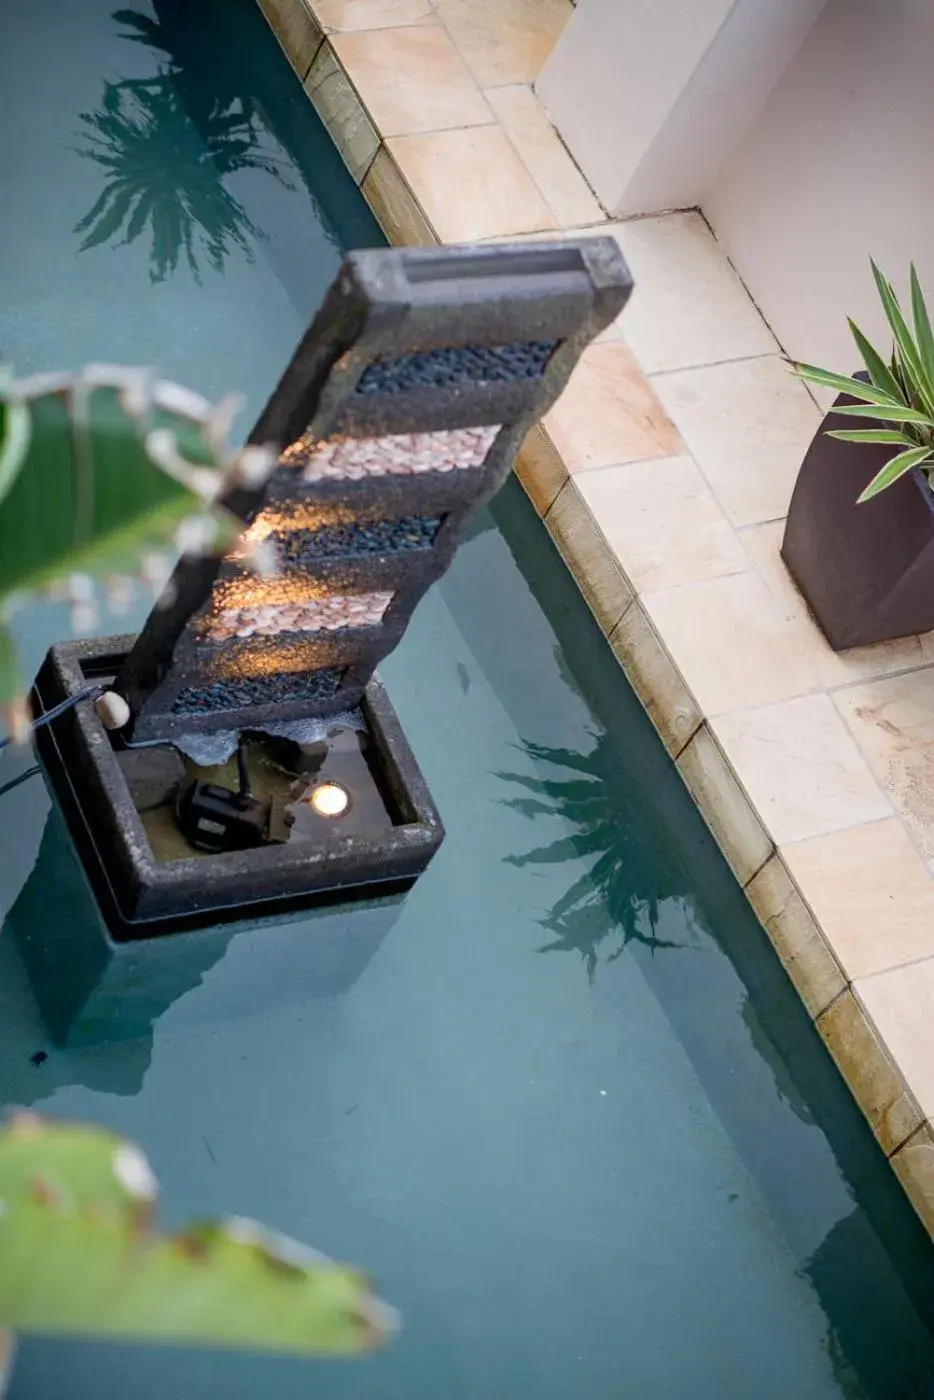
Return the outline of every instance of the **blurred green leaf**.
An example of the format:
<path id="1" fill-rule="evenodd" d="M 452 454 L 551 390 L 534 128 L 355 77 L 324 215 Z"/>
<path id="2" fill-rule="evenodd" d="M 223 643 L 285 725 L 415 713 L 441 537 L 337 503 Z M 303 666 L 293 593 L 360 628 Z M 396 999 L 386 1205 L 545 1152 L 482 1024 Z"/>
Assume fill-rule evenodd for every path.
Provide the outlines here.
<path id="1" fill-rule="evenodd" d="M 197 395 L 162 381 L 151 385 L 143 372 L 112 367 L 97 367 L 78 376 L 51 375 L 18 382 L 0 378 L 0 407 L 5 435 L 0 453 L 0 483 L 6 487 L 0 503 L 0 616 L 13 597 L 29 593 L 74 574 L 137 574 L 142 550 L 163 548 L 175 554 L 179 527 L 194 522 L 200 548 L 223 552 L 239 534 L 240 522 L 211 503 L 232 463 L 225 456 L 226 405 L 214 409 Z M 7 708 L 18 693 L 8 636 L 0 651 L 0 706 Z"/>
<path id="2" fill-rule="evenodd" d="M 364 1276 L 244 1220 L 203 1224 L 173 1236 L 158 1235 L 151 1227 L 157 1185 L 140 1150 L 108 1131 L 43 1120 L 23 1114 L 0 1131 L 0 1326 L 23 1332 L 52 1333 L 274 1351 L 304 1355 L 359 1353 L 387 1340 L 394 1327 L 394 1313 L 373 1297 Z"/>
<path id="3" fill-rule="evenodd" d="M 22 692 L 22 678 L 17 653 L 11 634 L 0 617 L 0 715 L 6 715 Z"/>
<path id="4" fill-rule="evenodd" d="M 112 570 L 128 563 L 135 569 L 140 549 L 146 544 L 169 543 L 183 518 L 203 510 L 203 502 L 195 493 L 152 461 L 145 441 L 151 422 L 131 417 L 123 407 L 120 389 L 101 387 L 87 392 L 87 424 L 79 421 L 70 391 L 46 393 L 26 403 L 32 426 L 26 455 L 0 507 L 0 597 L 39 586 L 71 572 Z M 206 465 L 212 459 L 203 440 L 187 440 L 191 465 Z"/>
<path id="5" fill-rule="evenodd" d="M 28 408 L 20 402 L 6 400 L 6 393 L 12 377 L 8 366 L 0 365 L 0 501 L 7 494 L 26 456 L 30 434 L 30 420 Z"/>

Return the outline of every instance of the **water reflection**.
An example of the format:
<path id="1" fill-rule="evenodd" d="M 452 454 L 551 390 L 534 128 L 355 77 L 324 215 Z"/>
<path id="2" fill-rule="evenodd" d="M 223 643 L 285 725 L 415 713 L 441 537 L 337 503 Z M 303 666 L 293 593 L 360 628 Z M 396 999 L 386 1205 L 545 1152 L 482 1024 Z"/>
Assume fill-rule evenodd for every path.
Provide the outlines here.
<path id="1" fill-rule="evenodd" d="M 592 982 L 602 953 L 607 963 L 615 961 L 632 941 L 653 950 L 681 946 L 657 933 L 661 905 L 665 900 L 684 898 L 686 893 L 677 863 L 658 860 L 657 833 L 648 828 L 640 812 L 645 797 L 619 778 L 619 755 L 606 734 L 593 735 L 593 746 L 588 753 L 523 741 L 520 751 L 537 765 L 556 770 L 552 778 L 513 772 L 498 772 L 498 778 L 526 790 L 526 794 L 503 799 L 504 805 L 529 817 L 561 817 L 573 829 L 572 834 L 522 854 L 505 856 L 506 863 L 519 867 L 559 863 L 593 855 L 594 863 L 554 905 L 540 926 L 553 936 L 539 951 L 577 952 Z"/>
<path id="2" fill-rule="evenodd" d="M 286 188 L 294 189 L 275 150 L 266 142 L 264 129 L 251 98 L 224 79 L 224 69 L 206 90 L 202 70 L 203 56 L 189 15 L 186 21 L 179 3 L 156 4 L 156 19 L 132 10 L 116 11 L 113 18 L 131 30 L 121 37 L 150 46 L 161 62 L 154 76 L 105 83 L 100 108 L 80 114 L 82 143 L 75 153 L 98 164 L 106 175 L 104 190 L 73 231 L 83 234 L 81 252 L 117 239 L 118 246 L 132 243 L 148 232 L 150 239 L 150 280 L 157 284 L 176 271 L 183 254 L 196 281 L 200 282 L 204 264 L 219 273 L 227 256 L 236 251 L 253 261 L 256 242 L 264 236 L 226 183 L 231 174 L 251 170 L 265 172 Z"/>

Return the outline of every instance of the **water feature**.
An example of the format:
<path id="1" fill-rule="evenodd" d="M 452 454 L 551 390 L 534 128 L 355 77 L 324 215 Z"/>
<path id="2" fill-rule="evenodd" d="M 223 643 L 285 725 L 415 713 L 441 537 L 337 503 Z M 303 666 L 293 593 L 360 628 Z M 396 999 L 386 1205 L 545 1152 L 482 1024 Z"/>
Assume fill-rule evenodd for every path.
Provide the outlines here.
<path id="1" fill-rule="evenodd" d="M 686 1400 L 920 1400 L 934 1393 L 934 1259 L 931 1248 L 590 616 L 519 489 L 512 484 L 477 524 L 446 579 L 425 600 L 383 676 L 446 822 L 448 841 L 416 889 L 394 909 L 343 991 L 301 1000 L 275 929 L 239 932 L 148 1031 L 66 1052 L 50 1042 L 8 930 L 0 931 L 0 1100 L 112 1125 L 144 1142 L 163 1185 L 166 1222 L 222 1211 L 255 1216 L 370 1270 L 406 1319 L 401 1340 L 373 1359 L 340 1365 L 48 1340 L 26 1341 L 12 1387 L 13 1400 L 132 1394 L 144 1400 L 401 1397 Z M 159 33 L 96 0 L 52 0 L 8 19 L 0 62 L 8 216 L 0 230 L 2 343 L 20 371 L 97 359 L 145 361 L 209 394 L 244 388 L 253 419 L 346 247 L 380 238 L 251 0 L 159 6 Z M 138 237 L 124 245 L 137 203 L 94 246 L 79 251 L 109 209 L 86 221 L 114 169 L 78 153 L 82 113 L 98 113 L 105 141 L 130 140 L 105 90 L 127 80 L 149 95 L 129 123 L 169 122 L 163 165 L 127 154 L 127 169 L 166 176 Z M 11 910 L 38 858 L 48 899 L 33 898 L 29 918 L 94 919 L 36 780 L 1 800 L 0 911 Z M 51 603 L 18 615 L 17 631 L 31 665 L 71 629 L 67 607 Z M 171 190 L 194 170 L 212 191 L 189 230 L 198 278 L 173 234 Z M 247 103 L 258 166 L 242 168 L 218 140 L 218 111 L 241 115 Z M 106 630 L 130 630 L 149 606 L 141 588 L 128 616 L 103 616 Z M 0 784 L 27 760 L 4 755 Z"/>

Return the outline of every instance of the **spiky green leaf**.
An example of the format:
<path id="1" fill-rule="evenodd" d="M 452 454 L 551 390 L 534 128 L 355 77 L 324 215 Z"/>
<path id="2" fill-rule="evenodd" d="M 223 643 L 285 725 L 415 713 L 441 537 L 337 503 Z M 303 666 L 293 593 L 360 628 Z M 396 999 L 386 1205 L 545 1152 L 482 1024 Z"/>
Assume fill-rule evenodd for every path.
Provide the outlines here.
<path id="1" fill-rule="evenodd" d="M 889 395 L 897 401 L 904 401 L 903 391 L 899 382 L 892 371 L 853 320 L 848 318 L 849 328 L 874 386 Z"/>
<path id="2" fill-rule="evenodd" d="M 386 1340 L 394 1328 L 393 1312 L 374 1298 L 363 1275 L 245 1220 L 204 1224 L 170 1237 L 156 1232 L 152 1225 L 156 1183 L 140 1150 L 110 1132 L 21 1115 L 0 1131 L 0 1325 L 17 1331 L 262 1350 L 303 1355 L 360 1353 Z"/>
<path id="3" fill-rule="evenodd" d="M 914 408 L 903 405 L 844 405 L 834 407 L 833 414 L 855 417 L 876 419 L 881 421 L 898 422 L 913 424 L 930 429 L 934 429 L 934 419 L 930 414 Z"/>
<path id="4" fill-rule="evenodd" d="M 912 313 L 920 358 L 924 368 L 927 383 L 934 388 L 934 335 L 919 278 L 915 266 L 911 263 L 910 272 L 910 289 L 912 308 Z"/>
<path id="5" fill-rule="evenodd" d="M 796 374 L 804 380 L 833 389 L 839 394 L 846 394 L 867 403 L 897 406 L 900 401 L 873 384 L 847 376 L 837 374 L 806 363 L 794 362 L 792 366 Z"/>
<path id="6" fill-rule="evenodd" d="M 914 447 L 919 445 L 905 434 L 896 430 L 878 429 L 857 429 L 855 430 L 829 430 L 825 436 L 848 442 L 863 443 L 892 444 Z"/>
<path id="7" fill-rule="evenodd" d="M 927 411 L 934 415 L 934 381 L 928 378 L 921 354 L 906 323 L 892 285 L 877 266 L 875 260 L 870 261 L 878 292 L 888 321 L 893 333 L 900 357 L 920 400 Z"/>
<path id="8" fill-rule="evenodd" d="M 880 471 L 858 498 L 858 503 L 864 503 L 890 486 L 915 467 L 934 462 L 934 455 L 927 447 L 917 447 L 899 454 L 890 460 Z"/>

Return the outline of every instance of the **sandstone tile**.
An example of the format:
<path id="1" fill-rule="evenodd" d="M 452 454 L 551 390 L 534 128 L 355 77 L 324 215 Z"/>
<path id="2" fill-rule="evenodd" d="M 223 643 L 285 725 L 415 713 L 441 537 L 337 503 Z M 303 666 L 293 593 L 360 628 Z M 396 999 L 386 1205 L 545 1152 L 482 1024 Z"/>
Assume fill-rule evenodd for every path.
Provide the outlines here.
<path id="1" fill-rule="evenodd" d="M 602 209 L 581 173 L 555 131 L 531 89 L 524 84 L 488 90 L 487 100 L 532 176 L 561 228 L 577 224 L 598 223 L 604 218 Z"/>
<path id="2" fill-rule="evenodd" d="M 324 39 L 324 32 L 308 0 L 258 0 L 261 9 L 295 72 L 300 79 L 304 79 Z"/>
<path id="3" fill-rule="evenodd" d="M 677 757 L 677 766 L 688 789 L 740 884 L 744 886 L 769 858 L 774 846 L 707 726 L 703 723 Z"/>
<path id="4" fill-rule="evenodd" d="M 782 846 L 782 857 L 851 981 L 924 958 L 934 958 L 934 879 L 897 817 L 851 827 Z"/>
<path id="5" fill-rule="evenodd" d="M 781 857 L 776 853 L 746 886 L 746 894 L 769 935 L 783 965 L 812 1016 L 817 1018 L 847 987 L 846 977 L 808 908 L 791 879 Z"/>
<path id="6" fill-rule="evenodd" d="M 515 467 L 516 474 L 540 516 L 545 517 L 568 479 L 568 472 L 565 464 L 542 425 L 538 423 L 530 430 L 518 452 Z"/>
<path id="7" fill-rule="evenodd" d="M 702 715 L 637 600 L 629 606 L 610 638 L 610 643 L 628 678 L 672 756 L 677 756 L 701 722 Z"/>
<path id="8" fill-rule="evenodd" d="M 643 605 L 702 710 L 709 718 L 732 710 L 745 710 L 816 691 L 820 687 L 817 678 L 798 648 L 795 634 L 757 572 L 747 571 L 643 594 Z"/>
<path id="9" fill-rule="evenodd" d="M 437 22 L 431 0 L 312 0 L 314 9 L 321 24 L 326 32 L 351 32 Z"/>
<path id="10" fill-rule="evenodd" d="M 477 80 L 483 87 L 532 82 L 538 75 L 571 13 L 570 0 L 435 0 L 435 7 Z"/>
<path id="11" fill-rule="evenodd" d="M 361 185 L 361 191 L 390 242 L 398 246 L 419 246 L 438 242 L 437 237 L 386 146 L 382 146 Z"/>
<path id="12" fill-rule="evenodd" d="M 873 976 L 860 978 L 853 983 L 853 990 L 888 1050 L 926 1118 L 934 1117 L 934 956 L 922 961 Z"/>
<path id="13" fill-rule="evenodd" d="M 882 788 L 901 817 L 918 848 L 926 858 L 934 857 L 934 667 L 928 667 L 834 692 L 834 702 Z"/>
<path id="14" fill-rule="evenodd" d="M 392 138 L 387 143 L 389 151 L 442 243 L 464 242 L 555 227 L 555 221 L 531 177 L 499 124 Z"/>
<path id="15" fill-rule="evenodd" d="M 422 25 L 334 35 L 331 41 L 338 58 L 360 96 L 376 129 L 383 138 L 489 124 L 493 118 L 489 107 L 441 25 Z"/>
<path id="16" fill-rule="evenodd" d="M 646 373 L 689 368 L 742 357 L 775 355 L 780 348 L 703 217 L 696 212 L 679 212 L 615 223 L 613 230 L 634 274 L 636 289 L 625 319 L 626 337 Z"/>
<path id="17" fill-rule="evenodd" d="M 779 846 L 827 832 L 891 816 L 891 809 L 827 695 L 808 695 L 757 708 L 715 717 L 710 726 L 765 826 Z"/>
<path id="18" fill-rule="evenodd" d="M 818 1029 L 886 1154 L 893 1154 L 921 1124 L 922 1115 L 908 1093 L 884 1046 L 870 1024 L 852 992 L 846 989 L 817 1020 Z"/>
<path id="19" fill-rule="evenodd" d="M 891 1164 L 922 1221 L 930 1233 L 934 1236 L 934 1128 L 929 1122 L 922 1125 L 891 1158 Z"/>
<path id="20" fill-rule="evenodd" d="M 606 342 L 588 346 L 558 403 L 543 419 L 555 445 L 572 473 L 628 462 L 678 455 L 683 449 L 676 430 L 669 421 L 627 347 L 621 343 Z"/>
<path id="21" fill-rule="evenodd" d="M 712 578 L 748 569 L 748 560 L 741 544 L 691 457 L 680 456 L 580 472 L 575 475 L 576 485 L 633 584 L 641 592 Z"/>
<path id="22" fill-rule="evenodd" d="M 305 90 L 325 125 L 344 161 L 357 183 L 361 182 L 372 164 L 380 145 L 380 138 L 352 84 L 327 43 L 320 48 L 304 83 Z"/>
<path id="23" fill-rule="evenodd" d="M 734 526 L 742 526 L 785 516 L 801 462 L 823 418 L 807 391 L 777 355 L 654 376 L 651 383 Z M 639 354 L 628 313 L 623 326 L 627 338 Z"/>
<path id="24" fill-rule="evenodd" d="M 618 623 L 633 597 L 633 591 L 573 480 L 568 480 L 560 490 L 546 517 L 547 527 L 562 556 L 571 569 L 586 600 L 605 634 L 609 634 Z"/>

